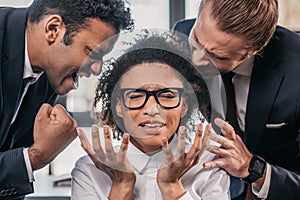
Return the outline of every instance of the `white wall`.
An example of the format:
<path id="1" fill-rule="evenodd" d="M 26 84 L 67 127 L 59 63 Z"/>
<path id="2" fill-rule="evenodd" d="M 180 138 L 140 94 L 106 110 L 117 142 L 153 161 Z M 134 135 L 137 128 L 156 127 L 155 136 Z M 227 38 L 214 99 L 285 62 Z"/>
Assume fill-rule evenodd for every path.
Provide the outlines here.
<path id="1" fill-rule="evenodd" d="M 9 6 L 18 7 L 22 7 L 27 6 L 31 4 L 33 0 L 0 0 L 0 6 Z"/>

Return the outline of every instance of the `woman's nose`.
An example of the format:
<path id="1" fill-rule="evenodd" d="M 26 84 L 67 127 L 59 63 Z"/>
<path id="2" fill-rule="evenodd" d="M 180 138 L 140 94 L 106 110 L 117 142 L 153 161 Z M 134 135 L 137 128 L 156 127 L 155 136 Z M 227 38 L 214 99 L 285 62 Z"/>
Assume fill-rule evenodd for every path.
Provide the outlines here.
<path id="1" fill-rule="evenodd" d="M 158 104 L 153 96 L 149 97 L 149 98 L 144 107 L 144 113 L 149 115 L 151 116 L 155 115 L 159 113 L 160 105 Z"/>

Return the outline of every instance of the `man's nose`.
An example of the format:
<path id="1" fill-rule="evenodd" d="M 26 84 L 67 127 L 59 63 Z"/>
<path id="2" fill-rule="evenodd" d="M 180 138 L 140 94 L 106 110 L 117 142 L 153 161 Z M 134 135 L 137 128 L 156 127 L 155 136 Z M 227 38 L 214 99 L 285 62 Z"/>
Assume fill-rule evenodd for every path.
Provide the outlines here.
<path id="1" fill-rule="evenodd" d="M 100 75 L 100 74 L 102 70 L 103 61 L 102 60 L 98 60 L 98 61 L 93 62 L 90 67 L 90 69 L 93 75 L 96 76 Z"/>
<path id="2" fill-rule="evenodd" d="M 192 61 L 194 65 L 199 66 L 204 66 L 209 64 L 209 60 L 208 56 L 206 52 L 203 48 L 193 48 L 192 57 Z"/>

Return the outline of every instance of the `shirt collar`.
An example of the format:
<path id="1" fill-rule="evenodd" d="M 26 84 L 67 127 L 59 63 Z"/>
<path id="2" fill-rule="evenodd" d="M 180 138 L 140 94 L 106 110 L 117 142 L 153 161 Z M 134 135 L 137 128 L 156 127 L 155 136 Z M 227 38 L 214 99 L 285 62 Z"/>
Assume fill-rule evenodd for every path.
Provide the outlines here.
<path id="1" fill-rule="evenodd" d="M 250 56 L 252 57 L 247 57 L 244 62 L 239 65 L 238 67 L 233 70 L 233 72 L 235 72 L 237 74 L 245 76 L 249 76 L 249 77 L 251 76 L 254 62 L 254 56 Z"/>
<path id="2" fill-rule="evenodd" d="M 32 67 L 30 63 L 28 51 L 27 41 L 27 37 L 25 34 L 25 55 L 24 66 L 23 79 L 31 77 L 34 78 L 34 82 L 36 82 L 40 77 L 43 73 L 44 72 L 35 73 L 33 72 Z"/>
<path id="3" fill-rule="evenodd" d="M 149 162 L 151 159 L 155 161 L 156 162 L 158 167 L 163 163 L 165 158 L 164 153 L 162 150 L 160 150 L 152 155 L 148 155 L 144 153 L 141 151 L 131 143 L 129 143 L 128 152 L 128 159 L 134 168 L 139 172 L 143 171 L 147 166 Z M 172 140 L 169 145 L 169 147 L 172 151 L 174 155 L 175 154 L 177 149 L 178 139 L 177 134 L 174 134 L 174 136 Z"/>

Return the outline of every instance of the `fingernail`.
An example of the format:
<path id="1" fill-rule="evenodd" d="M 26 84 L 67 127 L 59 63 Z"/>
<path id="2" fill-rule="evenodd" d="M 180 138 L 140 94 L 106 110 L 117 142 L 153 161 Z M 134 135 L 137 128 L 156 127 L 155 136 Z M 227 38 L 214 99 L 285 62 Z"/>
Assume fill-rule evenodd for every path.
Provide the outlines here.
<path id="1" fill-rule="evenodd" d="M 208 131 L 211 131 L 211 127 L 212 127 L 210 122 L 208 125 Z"/>
<path id="2" fill-rule="evenodd" d="M 80 137 L 82 135 L 80 130 L 77 128 L 76 131 L 78 136 Z"/>
<path id="3" fill-rule="evenodd" d="M 201 122 L 200 125 L 199 123 L 197 127 L 198 131 L 202 131 L 203 127 L 203 124 Z"/>
<path id="4" fill-rule="evenodd" d="M 92 125 L 92 132 L 95 133 L 97 132 L 97 126 L 96 125 Z"/>
<path id="5" fill-rule="evenodd" d="M 103 129 L 105 135 L 106 133 L 106 136 L 109 132 L 109 130 L 107 126 L 104 126 Z"/>
<path id="6" fill-rule="evenodd" d="M 107 131 L 107 127 L 105 126 L 103 126 L 103 132 L 106 133 Z"/>
<path id="7" fill-rule="evenodd" d="M 162 137 L 161 139 L 164 144 L 167 142 L 167 137 Z"/>
<path id="8" fill-rule="evenodd" d="M 179 128 L 179 132 L 180 134 L 184 134 L 185 130 L 185 127 L 184 126 L 180 126 Z"/>
<path id="9" fill-rule="evenodd" d="M 216 118 L 215 121 L 215 123 L 220 123 L 222 121 L 218 118 Z"/>

